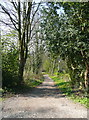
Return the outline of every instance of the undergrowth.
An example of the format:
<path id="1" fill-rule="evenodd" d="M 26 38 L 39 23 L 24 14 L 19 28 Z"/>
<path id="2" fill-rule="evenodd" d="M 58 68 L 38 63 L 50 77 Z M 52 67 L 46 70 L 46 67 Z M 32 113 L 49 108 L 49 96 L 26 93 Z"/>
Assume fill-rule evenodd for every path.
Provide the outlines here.
<path id="1" fill-rule="evenodd" d="M 2 89 L 2 92 L 3 98 L 6 97 L 4 98 L 11 97 L 16 94 L 22 94 L 27 93 L 37 86 L 41 84 L 44 80 L 44 79 L 42 74 L 39 75 L 33 75 L 29 77 L 29 78 L 24 80 L 24 83 L 19 86 L 14 86 L 13 88 L 9 88 L 5 87 L 6 88 Z"/>
<path id="2" fill-rule="evenodd" d="M 62 94 L 66 95 L 68 97 L 74 101 L 74 102 L 78 102 L 82 104 L 88 108 L 89 108 L 89 98 L 88 98 L 85 96 L 83 95 L 87 94 L 82 91 L 77 89 L 72 89 L 71 86 L 70 81 L 66 81 L 62 78 L 65 78 L 62 76 L 66 75 L 61 73 L 59 76 L 55 75 L 54 76 L 50 76 L 54 81 L 57 87 L 61 90 Z"/>

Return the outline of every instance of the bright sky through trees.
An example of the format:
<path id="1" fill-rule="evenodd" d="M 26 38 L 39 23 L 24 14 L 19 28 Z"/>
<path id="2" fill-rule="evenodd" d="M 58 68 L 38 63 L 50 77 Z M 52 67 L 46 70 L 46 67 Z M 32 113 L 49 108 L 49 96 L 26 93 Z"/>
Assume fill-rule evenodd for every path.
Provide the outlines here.
<path id="1" fill-rule="evenodd" d="M 11 8 L 10 4 L 7 4 L 7 3 L 10 3 L 11 0 L 0 0 L 0 2 L 2 5 L 6 6 L 8 9 L 13 9 Z M 10 27 L 7 26 L 7 25 L 1 23 L 0 27 L 1 26 L 1 31 L 5 32 L 6 33 L 8 30 L 10 30 Z M 8 22 L 8 18 L 5 13 L 5 15 L 4 14 L 0 13 L 1 15 L 0 15 L 0 20 L 6 19 L 7 22 Z M 33 0 L 33 2 L 39 3 L 40 1 L 42 1 L 42 4 L 46 6 L 46 4 L 45 4 L 46 2 L 44 2 L 42 0 Z M 64 13 L 64 11 L 62 7 L 60 9 L 57 10 L 58 13 L 60 15 L 61 13 Z M 24 0 L 20 0 L 21 2 L 24 2 Z M 18 1 L 18 0 L 13 0 L 13 1 Z M 28 0 L 25 0 L 25 1 L 28 1 Z M 2 10 L 0 10 L 1 12 Z M 0 8 L 1 9 L 1 8 Z"/>

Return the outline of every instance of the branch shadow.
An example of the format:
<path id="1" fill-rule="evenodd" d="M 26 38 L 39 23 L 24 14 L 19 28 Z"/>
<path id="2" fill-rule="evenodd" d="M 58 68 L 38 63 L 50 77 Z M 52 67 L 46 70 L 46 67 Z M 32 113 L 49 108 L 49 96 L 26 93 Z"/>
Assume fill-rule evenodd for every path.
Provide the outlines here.
<path id="1" fill-rule="evenodd" d="M 56 85 L 47 85 L 43 86 L 45 85 L 41 86 L 43 85 L 40 86 L 36 88 L 34 88 L 31 90 L 27 92 L 29 93 L 25 94 L 26 93 L 21 94 L 21 96 L 26 97 L 36 97 L 34 98 L 39 97 L 51 97 L 55 98 L 64 97 L 67 95 L 63 95 L 63 94 L 57 87 L 56 89 Z"/>

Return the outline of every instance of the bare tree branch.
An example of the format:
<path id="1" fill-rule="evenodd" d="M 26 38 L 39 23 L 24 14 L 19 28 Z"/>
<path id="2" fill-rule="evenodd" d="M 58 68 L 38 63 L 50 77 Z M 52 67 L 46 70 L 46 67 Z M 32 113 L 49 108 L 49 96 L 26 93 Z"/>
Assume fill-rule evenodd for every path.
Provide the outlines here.
<path id="1" fill-rule="evenodd" d="M 35 11 L 32 17 L 31 24 L 31 26 L 36 13 L 38 10 L 41 3 L 39 3 L 36 10 Z"/>
<path id="2" fill-rule="evenodd" d="M 0 22 L 9 27 L 15 30 L 16 30 L 13 26 L 12 28 L 12 24 L 5 22 L 1 20 L 0 21 Z"/>
<path id="3" fill-rule="evenodd" d="M 11 2 L 13 5 L 16 11 L 17 11 L 18 7 L 17 9 L 17 5 L 16 2 Z M 12 0 L 12 1 L 13 1 L 14 0 Z"/>
<path id="4" fill-rule="evenodd" d="M 2 9 L 9 17 L 14 26 L 17 31 L 19 29 L 17 28 L 15 23 L 17 22 L 13 19 L 8 11 L 4 6 L 0 4 L 0 5 Z"/>

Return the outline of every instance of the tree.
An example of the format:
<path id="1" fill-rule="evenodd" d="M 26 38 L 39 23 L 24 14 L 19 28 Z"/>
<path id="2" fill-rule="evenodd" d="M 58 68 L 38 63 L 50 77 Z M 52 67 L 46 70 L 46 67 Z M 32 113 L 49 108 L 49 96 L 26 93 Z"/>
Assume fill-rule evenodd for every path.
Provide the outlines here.
<path id="1" fill-rule="evenodd" d="M 10 27 L 15 29 L 16 30 L 18 34 L 19 48 L 19 73 L 18 71 L 19 78 L 19 82 L 17 83 L 22 83 L 23 81 L 23 75 L 24 69 L 28 54 L 28 45 L 30 41 L 31 37 L 31 35 L 33 28 L 32 24 L 36 13 L 37 12 L 40 5 L 40 2 L 38 5 L 34 3 L 30 2 L 24 2 L 18 1 L 20 2 L 14 2 L 12 1 L 11 3 L 7 2 L 6 4 L 12 8 L 11 10 L 9 9 L 1 3 L 0 6 L 2 10 L 2 13 L 6 14 L 8 17 L 10 21 L 9 23 L 3 20 L 0 21 L 2 22 Z M 34 8 L 35 10 L 34 9 L 34 13 L 32 13 L 32 9 Z M 35 8 L 33 7 L 35 6 L 36 6 Z"/>
<path id="2" fill-rule="evenodd" d="M 88 50 L 89 46 L 89 42 L 88 37 L 89 39 L 89 33 L 87 25 L 88 27 L 89 25 L 89 21 L 88 23 L 89 16 L 89 12 L 88 8 L 89 9 L 88 7 L 89 3 L 85 2 L 83 3 L 66 3 L 61 5 L 64 7 L 65 12 L 68 16 L 70 20 L 70 24 L 74 25 L 74 26 L 77 30 L 78 31 L 76 35 L 78 37 L 76 38 L 77 44 L 76 50 L 77 52 L 75 53 L 79 53 L 81 57 L 82 62 L 81 63 L 85 69 L 85 75 L 84 73 L 85 78 L 84 76 L 85 81 L 85 85 L 86 89 L 88 89 L 89 83 L 89 48 Z M 71 18 L 69 17 L 72 16 Z"/>
<path id="3" fill-rule="evenodd" d="M 89 77 L 88 79 L 88 73 L 89 49 L 88 33 L 89 32 L 86 26 L 88 25 L 88 16 L 87 18 L 88 12 L 87 14 L 88 9 L 87 7 L 88 7 L 87 3 L 75 3 L 71 2 L 73 3 L 58 3 L 56 4 L 52 3 L 48 3 L 48 8 L 43 9 L 43 13 L 42 11 L 43 17 L 42 15 L 43 20 L 41 26 L 43 30 L 44 28 L 45 34 L 45 40 L 48 47 L 48 50 L 53 54 L 58 56 L 59 54 L 60 56 L 63 60 L 66 60 L 69 72 L 71 79 L 71 83 L 72 87 L 80 87 L 80 83 L 84 84 L 86 86 L 86 90 L 88 87 L 88 83 Z M 65 12 L 63 12 L 63 14 L 58 15 L 58 14 L 57 10 L 60 9 L 61 5 L 62 6 Z M 86 68 L 85 77 L 86 75 L 85 79 L 84 79 L 83 75 Z M 85 9 L 86 7 L 87 9 Z M 85 31 L 86 29 L 86 33 Z M 85 81 L 85 84 L 84 82 Z"/>

